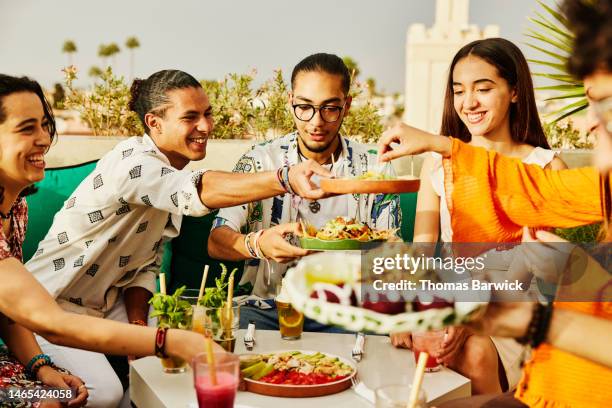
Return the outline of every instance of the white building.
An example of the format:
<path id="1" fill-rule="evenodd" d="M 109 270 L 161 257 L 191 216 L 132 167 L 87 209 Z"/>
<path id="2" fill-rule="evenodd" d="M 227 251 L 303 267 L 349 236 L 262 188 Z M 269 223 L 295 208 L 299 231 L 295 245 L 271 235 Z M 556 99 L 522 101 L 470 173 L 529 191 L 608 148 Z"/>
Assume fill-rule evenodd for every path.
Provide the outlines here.
<path id="1" fill-rule="evenodd" d="M 468 23 L 469 9 L 469 0 L 436 0 L 436 13 L 434 25 L 430 28 L 426 28 L 424 24 L 414 24 L 410 26 L 407 33 L 405 106 L 404 119 L 410 125 L 434 132 L 439 131 L 443 107 L 445 85 L 449 66 L 455 53 L 464 45 L 472 41 L 480 39 L 499 36 L 499 26 L 490 25 L 481 30 L 475 25 Z"/>

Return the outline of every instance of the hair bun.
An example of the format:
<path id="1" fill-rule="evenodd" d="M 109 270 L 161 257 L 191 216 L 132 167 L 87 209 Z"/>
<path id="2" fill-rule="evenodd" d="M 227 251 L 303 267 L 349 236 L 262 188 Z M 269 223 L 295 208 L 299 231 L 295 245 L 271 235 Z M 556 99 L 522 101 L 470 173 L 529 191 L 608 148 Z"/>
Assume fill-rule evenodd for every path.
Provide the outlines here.
<path id="1" fill-rule="evenodd" d="M 130 110 L 136 112 L 136 107 L 144 81 L 145 80 L 137 78 L 135 79 L 134 79 L 130 89 L 130 93 L 131 97 L 128 106 Z"/>

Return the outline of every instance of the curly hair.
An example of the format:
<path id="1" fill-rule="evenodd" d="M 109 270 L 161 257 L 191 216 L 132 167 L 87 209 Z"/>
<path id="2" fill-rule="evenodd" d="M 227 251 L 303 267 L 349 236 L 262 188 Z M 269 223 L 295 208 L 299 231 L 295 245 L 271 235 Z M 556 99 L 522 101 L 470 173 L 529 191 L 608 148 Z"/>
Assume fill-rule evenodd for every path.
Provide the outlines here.
<path id="1" fill-rule="evenodd" d="M 562 12 L 567 19 L 569 27 L 575 37 L 572 51 L 568 61 L 568 71 L 577 78 L 584 78 L 599 69 L 612 70 L 612 0 L 565 0 L 561 8 Z"/>

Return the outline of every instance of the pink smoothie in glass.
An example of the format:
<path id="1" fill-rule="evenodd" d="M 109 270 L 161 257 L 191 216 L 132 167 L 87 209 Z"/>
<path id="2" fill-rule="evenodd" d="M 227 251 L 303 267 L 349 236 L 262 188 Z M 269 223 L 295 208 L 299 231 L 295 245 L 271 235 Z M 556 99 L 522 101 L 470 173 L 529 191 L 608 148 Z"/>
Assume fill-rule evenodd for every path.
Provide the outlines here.
<path id="1" fill-rule="evenodd" d="M 233 406 L 237 390 L 238 384 L 237 378 L 232 374 L 224 372 L 219 372 L 216 374 L 217 380 L 217 385 L 212 385 L 209 375 L 204 375 L 196 377 L 195 385 L 199 408 L 232 408 Z"/>

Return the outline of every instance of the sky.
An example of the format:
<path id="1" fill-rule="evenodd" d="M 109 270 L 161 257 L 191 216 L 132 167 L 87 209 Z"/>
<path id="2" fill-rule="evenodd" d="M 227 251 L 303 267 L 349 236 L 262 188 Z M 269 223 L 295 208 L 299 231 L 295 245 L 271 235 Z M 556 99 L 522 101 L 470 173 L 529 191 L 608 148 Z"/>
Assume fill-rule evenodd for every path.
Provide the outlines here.
<path id="1" fill-rule="evenodd" d="M 287 79 L 295 64 L 311 53 L 328 52 L 351 57 L 359 63 L 361 78 L 374 77 L 380 89 L 390 92 L 404 92 L 406 32 L 411 24 L 422 23 L 430 27 L 434 21 L 435 0 L 176 0 L 109 0 L 97 1 L 71 0 L 0 0 L 0 72 L 13 75 L 29 75 L 47 87 L 62 80 L 61 68 L 68 64 L 68 57 L 60 51 L 66 38 L 75 41 L 78 49 L 72 61 L 81 71 L 79 85 L 90 83 L 86 73 L 92 65 L 102 65 L 96 51 L 101 43 L 116 42 L 122 49 L 112 65 L 119 74 L 129 76 L 129 54 L 123 43 L 130 36 L 136 36 L 142 45 L 134 54 L 134 72 L 136 77 L 146 77 L 159 69 L 172 68 L 182 69 L 200 79 L 221 79 L 229 72 L 247 73 L 255 67 L 259 82 L 272 77 L 273 69 L 282 69 Z M 470 0 L 470 23 L 481 26 L 495 24 L 500 26 L 500 35 L 517 43 L 528 56 L 535 55 L 523 44 L 526 40 L 523 34 L 528 24 L 527 17 L 533 15 L 538 6 L 536 0 Z"/>

